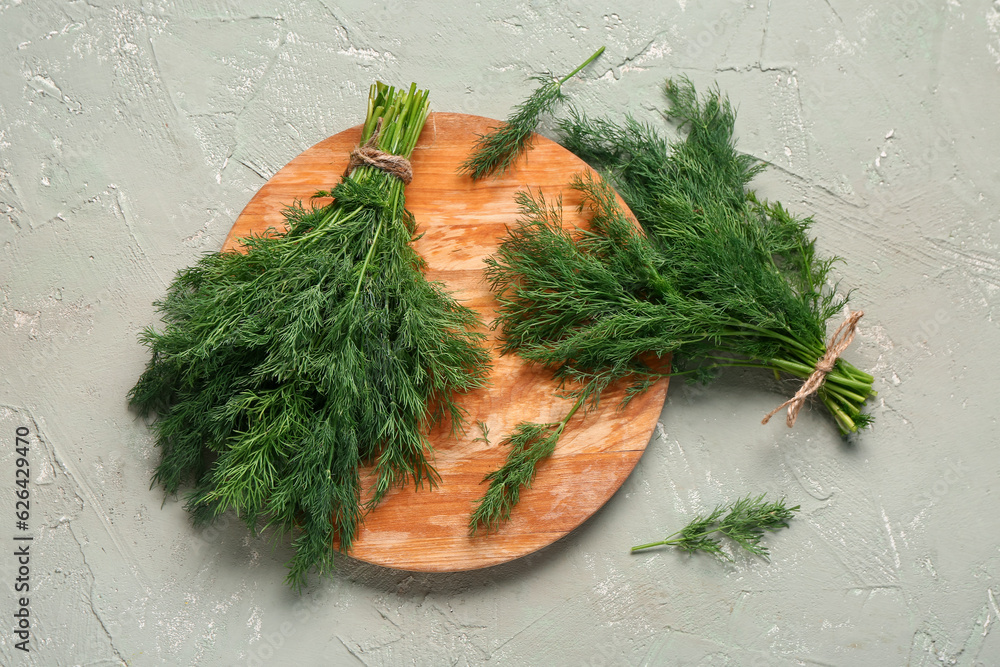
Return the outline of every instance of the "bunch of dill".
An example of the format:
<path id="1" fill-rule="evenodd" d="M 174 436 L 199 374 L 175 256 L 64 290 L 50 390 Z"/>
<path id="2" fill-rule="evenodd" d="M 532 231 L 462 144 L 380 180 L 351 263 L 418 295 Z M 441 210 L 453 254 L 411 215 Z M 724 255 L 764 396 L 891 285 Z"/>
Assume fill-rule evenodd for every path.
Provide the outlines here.
<path id="1" fill-rule="evenodd" d="M 475 312 L 457 303 L 439 284 L 425 280 L 422 260 L 411 246 L 416 223 L 405 207 L 402 179 L 368 164 L 354 168 L 329 194 L 333 203 L 320 207 L 291 206 L 286 210 L 287 230 L 243 239 L 243 252 L 211 253 L 176 276 L 165 299 L 157 304 L 166 328 L 161 333 L 148 328 L 140 338 L 153 352 L 149 365 L 128 397 L 141 414 L 157 413 L 154 430 L 163 455 L 152 479 L 174 494 L 184 482 L 195 484 L 186 504 L 199 524 L 233 508 L 253 532 L 273 526 L 277 534 L 295 532 L 287 582 L 300 589 L 312 567 L 322 574 L 333 566 L 335 538 L 343 550 L 349 549 L 363 514 L 396 485 L 436 481 L 427 455 L 426 427 L 439 418 L 462 419 L 452 394 L 482 386 L 487 378 L 489 357 Z M 377 82 L 371 89 L 361 143 L 387 154 L 410 157 L 428 114 L 427 91 L 397 89 Z M 373 463 L 374 493 L 362 504 L 359 466 Z"/>
<path id="2" fill-rule="evenodd" d="M 812 219 L 797 218 L 779 204 L 759 200 L 747 185 L 764 165 L 734 148 L 735 112 L 717 89 L 702 99 L 687 79 L 666 83 L 669 113 L 687 135 L 671 144 L 650 127 L 630 118 L 621 124 L 576 113 L 560 123 L 563 145 L 603 172 L 608 181 L 580 176 L 573 182 L 593 214 L 589 229 L 564 230 L 560 206 L 547 204 L 539 192 L 520 194 L 521 218 L 504 239 L 486 269 L 500 304 L 497 321 L 505 351 L 551 368 L 576 400 L 564 420 L 552 424 L 520 424 L 508 439 L 509 461 L 536 462 L 551 452 L 570 417 L 585 403 L 596 405 L 604 388 L 622 380 L 630 383 L 626 401 L 666 374 L 647 362 L 672 354 L 673 373 L 707 379 L 721 366 L 758 367 L 807 379 L 826 354 L 826 323 L 847 304 L 825 285 L 834 259 L 819 257 L 807 233 Z M 843 433 L 854 432 L 871 422 L 863 404 L 873 395 L 873 378 L 839 357 L 819 387 L 817 396 Z M 494 528 L 507 517 L 518 495 L 511 490 L 531 483 L 535 466 L 520 464 L 490 475 L 490 487 L 474 512 L 469 528 Z M 642 232 L 626 217 L 608 183 L 612 183 L 641 224 Z"/>

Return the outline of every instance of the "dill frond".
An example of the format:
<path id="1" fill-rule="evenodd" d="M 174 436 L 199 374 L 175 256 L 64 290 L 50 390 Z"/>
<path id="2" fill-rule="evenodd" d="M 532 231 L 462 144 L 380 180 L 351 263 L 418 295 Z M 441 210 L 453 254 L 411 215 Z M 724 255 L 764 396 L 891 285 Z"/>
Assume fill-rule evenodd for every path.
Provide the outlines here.
<path id="1" fill-rule="evenodd" d="M 541 116 L 552 111 L 556 104 L 565 97 L 562 92 L 562 85 L 603 53 L 606 47 L 602 47 L 570 73 L 558 80 L 553 77 L 535 77 L 543 83 L 523 102 L 516 107 L 514 112 L 500 125 L 492 127 L 488 134 L 480 135 L 473 148 L 471 155 L 459 168 L 459 173 L 468 173 L 473 180 L 479 180 L 487 176 L 503 174 L 515 163 L 520 155 L 530 147 L 532 137 Z"/>
<path id="2" fill-rule="evenodd" d="M 537 463 L 552 454 L 561 432 L 558 424 L 521 423 L 502 444 L 510 448 L 507 458 L 503 466 L 486 476 L 483 481 L 490 484 L 486 493 L 477 502 L 469 522 L 469 534 L 476 535 L 481 528 L 487 532 L 493 532 L 509 519 L 512 509 L 519 501 L 521 488 L 530 486 L 535 476 Z"/>
<path id="3" fill-rule="evenodd" d="M 469 534 L 474 536 L 482 529 L 488 533 L 497 531 L 502 524 L 509 520 L 512 511 L 519 501 L 521 490 L 530 487 L 535 477 L 538 463 L 552 454 L 567 425 L 575 414 L 588 400 L 595 397 L 594 385 L 588 385 L 585 390 L 571 393 L 576 401 L 561 421 L 550 423 L 523 422 L 517 425 L 513 433 L 501 442 L 501 446 L 508 446 L 508 452 L 503 466 L 485 476 L 482 481 L 490 483 L 487 491 L 476 503 L 469 522 Z"/>
<path id="4" fill-rule="evenodd" d="M 761 542 L 765 532 L 774 532 L 786 526 L 801 506 L 786 507 L 784 499 L 768 503 L 763 494 L 756 497 L 747 496 L 727 505 L 719 505 L 706 517 L 698 516 L 682 529 L 668 536 L 663 540 L 632 547 L 631 553 L 659 546 L 675 546 L 687 552 L 704 551 L 732 561 L 721 549 L 721 541 L 710 536 L 716 532 L 729 538 L 746 551 L 765 559 L 769 558 L 769 551 Z"/>

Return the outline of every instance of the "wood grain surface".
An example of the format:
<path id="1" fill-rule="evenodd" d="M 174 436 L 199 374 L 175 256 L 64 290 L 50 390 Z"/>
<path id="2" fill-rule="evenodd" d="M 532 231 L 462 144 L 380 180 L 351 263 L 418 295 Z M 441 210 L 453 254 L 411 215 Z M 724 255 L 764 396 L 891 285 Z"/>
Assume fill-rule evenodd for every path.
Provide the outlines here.
<path id="1" fill-rule="evenodd" d="M 475 501 L 487 489 L 482 477 L 502 464 L 507 450 L 499 442 L 521 421 L 549 422 L 561 420 L 571 403 L 554 395 L 555 384 L 546 370 L 524 364 L 517 356 L 498 357 L 495 351 L 491 386 L 461 397 L 469 416 L 464 435 L 440 427 L 429 434 L 441 483 L 435 488 L 397 488 L 367 517 L 350 552 L 351 557 L 392 568 L 426 572 L 461 571 L 499 564 L 526 555 L 559 539 L 591 516 L 616 492 L 642 455 L 661 410 L 668 385 L 665 378 L 622 411 L 616 410 L 622 391 L 606 392 L 599 411 L 575 415 L 552 457 L 539 465 L 533 487 L 524 491 L 510 521 L 497 533 L 469 537 L 466 526 Z M 431 113 L 412 158 L 414 180 L 406 189 L 407 206 L 415 216 L 421 236 L 413 245 L 428 263 L 427 278 L 443 282 L 457 299 L 480 312 L 487 327 L 493 320 L 496 303 L 483 277 L 483 258 L 493 253 L 506 228 L 518 219 L 514 193 L 525 187 L 541 191 L 550 202 L 562 198 L 566 225 L 586 225 L 586 217 L 577 210 L 580 197 L 566 186 L 573 175 L 590 168 L 557 144 L 536 135 L 534 146 L 517 168 L 498 179 L 475 182 L 456 171 L 478 136 L 497 121 L 463 114 Z M 324 140 L 297 156 L 262 187 L 236 220 L 223 249 L 237 248 L 239 238 L 283 225 L 282 208 L 296 200 L 307 201 L 318 189 L 328 189 L 338 181 L 361 134 L 359 125 Z M 489 443 L 481 442 L 477 419 L 488 425 Z"/>

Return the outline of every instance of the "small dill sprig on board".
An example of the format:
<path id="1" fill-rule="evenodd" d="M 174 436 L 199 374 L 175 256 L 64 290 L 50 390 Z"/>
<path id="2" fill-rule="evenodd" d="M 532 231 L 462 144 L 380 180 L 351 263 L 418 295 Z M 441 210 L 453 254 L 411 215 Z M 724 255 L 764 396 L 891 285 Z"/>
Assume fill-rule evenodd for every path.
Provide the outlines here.
<path id="1" fill-rule="evenodd" d="M 490 483 L 487 491 L 477 502 L 469 521 L 469 534 L 475 536 L 481 529 L 488 533 L 495 531 L 508 520 L 513 509 L 519 501 L 521 489 L 530 487 L 535 476 L 538 463 L 552 454 L 567 424 L 584 402 L 586 396 L 581 396 L 563 419 L 559 422 L 547 423 L 523 422 L 517 425 L 514 432 L 499 444 L 510 448 L 504 465 L 486 476 L 483 481 Z"/>
<path id="2" fill-rule="evenodd" d="M 549 77 L 535 77 L 544 83 L 518 106 L 502 125 L 492 127 L 490 132 L 479 137 L 470 156 L 459 168 L 460 173 L 467 173 L 474 180 L 479 180 L 487 176 L 502 174 L 509 169 L 522 153 L 530 147 L 531 138 L 542 115 L 551 112 L 557 102 L 564 98 L 562 91 L 562 85 L 603 53 L 606 47 L 601 47 L 585 61 L 570 73 L 560 79 Z"/>
<path id="3" fill-rule="evenodd" d="M 488 490 L 477 502 L 469 521 L 469 534 L 474 536 L 482 529 L 489 533 L 499 528 L 501 524 L 509 519 L 511 511 L 518 501 L 522 487 L 530 487 L 535 475 L 538 462 L 551 455 L 562 432 L 561 424 L 543 424 L 523 422 L 518 425 L 513 433 L 500 444 L 510 448 L 504 465 L 486 476 L 483 481 L 491 483 Z"/>
<path id="4" fill-rule="evenodd" d="M 737 500 L 729 505 L 720 504 L 707 516 L 698 516 L 682 529 L 668 536 L 663 540 L 632 547 L 631 553 L 660 546 L 675 546 L 687 552 L 702 551 L 732 560 L 721 548 L 721 541 L 711 537 L 716 532 L 732 540 L 744 550 L 765 559 L 769 558 L 769 550 L 760 542 L 766 532 L 774 532 L 786 526 L 801 506 L 785 507 L 785 499 L 767 503 L 763 494 L 754 498 L 749 496 Z"/>
<path id="5" fill-rule="evenodd" d="M 476 312 L 456 302 L 440 284 L 425 279 L 423 260 L 412 247 L 416 223 L 405 207 L 403 180 L 366 163 L 353 168 L 330 193 L 332 203 L 319 207 L 289 206 L 285 212 L 287 230 L 242 239 L 243 250 L 209 254 L 177 275 L 159 307 L 165 330 L 147 329 L 140 338 L 153 353 L 146 369 L 128 397 L 140 414 L 157 414 L 153 427 L 162 456 L 152 479 L 172 495 L 186 482 L 195 485 L 186 502 L 197 523 L 207 522 L 232 508 L 253 533 L 268 528 L 295 535 L 287 582 L 298 590 L 314 568 L 321 576 L 333 567 L 335 541 L 349 551 L 362 517 L 394 486 L 435 482 L 437 476 L 428 457 L 427 427 L 444 418 L 458 424 L 464 416 L 453 395 L 486 385 L 490 360 Z M 428 114 L 427 91 L 398 89 L 379 83 L 372 85 L 361 143 L 391 156 L 367 154 L 388 162 L 411 155 Z M 362 504 L 360 465 L 373 465 L 373 492 L 370 500 Z"/>
<path id="6" fill-rule="evenodd" d="M 479 429 L 481 434 L 480 437 L 474 438 L 471 442 L 482 442 L 486 445 L 490 445 L 489 434 L 489 427 L 487 423 L 483 420 L 477 420 L 476 424 Z"/>

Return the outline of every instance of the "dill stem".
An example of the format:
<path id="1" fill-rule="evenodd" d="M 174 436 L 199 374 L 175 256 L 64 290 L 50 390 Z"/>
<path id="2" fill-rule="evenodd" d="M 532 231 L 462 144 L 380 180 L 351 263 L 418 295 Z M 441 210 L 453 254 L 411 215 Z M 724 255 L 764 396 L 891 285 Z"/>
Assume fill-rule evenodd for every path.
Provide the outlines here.
<path id="1" fill-rule="evenodd" d="M 379 239 L 385 224 L 385 219 L 380 216 L 378 225 L 369 250 L 361 267 L 357 285 L 352 300 L 352 308 L 356 303 L 371 259 L 378 245 Z M 392 210 L 396 210 L 396 204 L 402 192 L 402 182 L 393 177 L 393 181 L 390 187 L 390 194 L 393 204 Z M 361 174 L 362 178 L 372 176 L 369 172 L 372 168 L 370 167 L 363 167 L 364 171 Z"/>
<path id="2" fill-rule="evenodd" d="M 823 385 L 826 389 L 860 405 L 864 403 L 866 397 L 844 388 L 840 387 L 836 387 L 833 385 Z M 827 378 L 829 378 L 828 374 Z"/>
<path id="3" fill-rule="evenodd" d="M 358 282 L 352 300 L 352 308 L 356 304 L 365 275 L 371 258 L 378 244 L 379 237 L 383 228 L 384 221 L 380 219 L 378 227 L 375 234 L 370 248 L 361 267 Z"/>
<path id="4" fill-rule="evenodd" d="M 815 366 L 811 367 L 793 361 L 781 359 L 769 359 L 764 361 L 769 366 L 777 368 L 801 377 L 807 377 L 815 371 Z M 847 388 L 862 392 L 867 395 L 871 388 L 869 384 L 859 381 L 837 372 L 837 368 L 826 375 L 826 381 L 833 382 Z M 864 396 L 851 392 L 852 397 L 857 397 L 858 402 L 864 402 Z"/>
<path id="5" fill-rule="evenodd" d="M 558 80 L 556 85 L 560 86 L 597 58 L 604 52 L 605 48 L 606 47 L 602 46 L 584 62 L 571 72 L 562 78 Z"/>
<path id="6" fill-rule="evenodd" d="M 836 369 L 826 376 L 827 381 L 835 383 L 863 393 L 863 396 L 859 396 L 859 400 L 863 401 L 865 396 L 870 392 L 871 385 L 851 378 L 842 374 L 837 373 Z"/>
<path id="7" fill-rule="evenodd" d="M 844 431 L 845 433 L 849 432 L 853 433 L 857 432 L 857 426 L 851 418 L 841 410 L 839 406 L 828 396 L 823 396 L 821 400 L 834 417 L 838 424 Z"/>
<path id="8" fill-rule="evenodd" d="M 767 369 L 777 371 L 784 371 L 798 377 L 805 378 L 812 374 L 816 368 L 792 361 L 780 359 L 769 359 L 758 363 L 725 357 L 710 356 L 709 359 L 716 359 L 727 362 L 710 364 L 708 368 L 735 367 Z M 864 402 L 867 396 L 876 395 L 869 385 L 863 382 L 849 378 L 837 373 L 836 369 L 826 375 L 826 379 L 840 386 L 835 389 L 829 385 L 825 385 L 829 390 L 835 392 L 860 404 Z M 850 390 L 852 389 L 866 393 L 863 395 Z M 671 373 L 676 375 L 681 373 Z"/>
<path id="9" fill-rule="evenodd" d="M 874 382 L 874 376 L 871 375 L 857 368 L 852 364 L 841 358 L 838 360 L 844 372 L 851 377 L 869 385 Z"/>
<path id="10" fill-rule="evenodd" d="M 837 392 L 831 391 L 825 391 L 823 395 L 828 396 L 838 402 L 842 407 L 850 412 L 854 416 L 859 412 L 847 397 Z"/>
<path id="11" fill-rule="evenodd" d="M 673 539 L 670 538 L 683 532 L 683 531 L 677 531 L 666 538 L 660 541 L 637 546 L 631 548 L 630 553 L 658 546 L 668 546 L 680 544 L 687 540 L 696 540 L 716 532 L 722 532 L 723 535 L 728 535 L 720 525 L 709 530 L 689 536 Z M 719 551 L 718 553 L 727 560 L 733 561 L 728 555 Z"/>
<path id="12" fill-rule="evenodd" d="M 810 355 L 814 355 L 817 359 L 822 356 L 825 350 L 817 350 L 806 345 L 792 338 L 764 328 L 741 322 L 733 321 L 731 324 L 736 327 L 754 331 L 764 336 L 783 342 L 800 351 Z"/>
<path id="13" fill-rule="evenodd" d="M 665 546 L 678 543 L 682 541 L 680 538 L 676 539 L 669 539 L 676 535 L 680 534 L 682 531 L 679 530 L 669 535 L 663 540 L 632 547 L 630 551 L 633 552 L 659 546 Z M 718 530 L 718 528 L 716 528 L 699 534 L 695 537 L 702 537 Z"/>
<path id="14" fill-rule="evenodd" d="M 557 436 L 561 435 L 568 423 L 583 404 L 589 392 L 583 391 L 565 417 L 559 422 L 556 431 Z"/>

